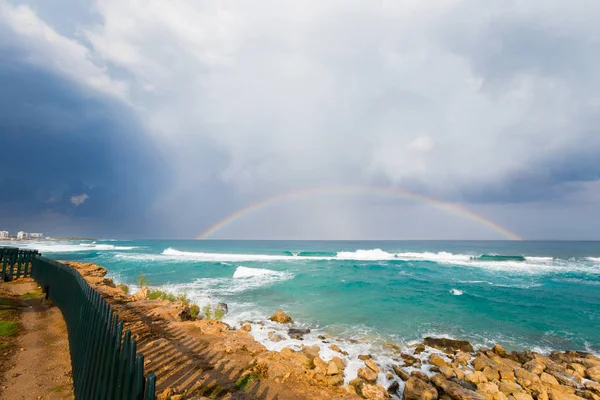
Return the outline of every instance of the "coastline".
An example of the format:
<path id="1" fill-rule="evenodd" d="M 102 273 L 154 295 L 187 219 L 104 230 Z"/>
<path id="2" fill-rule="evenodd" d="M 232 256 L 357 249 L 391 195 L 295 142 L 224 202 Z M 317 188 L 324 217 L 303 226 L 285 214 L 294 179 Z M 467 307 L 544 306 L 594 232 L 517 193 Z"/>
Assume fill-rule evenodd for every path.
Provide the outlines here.
<path id="1" fill-rule="evenodd" d="M 232 327 L 222 322 L 201 319 L 192 321 L 186 313 L 184 304 L 165 300 L 147 300 L 142 291 L 130 296 L 106 277 L 106 269 L 90 263 L 64 262 L 75 268 L 116 307 L 127 311 L 138 317 L 125 322 L 140 330 L 145 321 L 152 320 L 152 324 L 164 326 L 166 332 L 176 331 L 171 342 L 164 337 L 143 341 L 140 351 L 144 353 L 143 344 L 152 349 L 158 345 L 178 347 L 178 342 L 190 339 L 200 340 L 213 363 L 231 365 L 232 374 L 214 374 L 212 378 L 224 392 L 223 398 L 245 398 L 250 395 L 255 397 L 296 399 L 313 398 L 317 399 L 352 398 L 382 399 L 391 396 L 408 398 L 501 399 L 567 399 L 586 398 L 592 400 L 600 400 L 600 358 L 592 354 L 572 351 L 556 352 L 545 355 L 533 351 L 507 352 L 498 345 L 491 349 L 475 349 L 467 342 L 433 338 L 402 348 L 392 343 L 385 344 L 388 355 L 349 354 L 344 347 L 369 348 L 367 341 L 347 341 L 327 335 L 318 335 L 321 344 L 301 345 L 302 332 L 288 330 L 297 326 L 268 321 L 252 321 Z M 173 385 L 172 373 L 161 369 L 170 365 L 156 364 L 150 356 L 146 367 L 158 374 L 158 392 L 165 399 L 174 394 L 187 398 L 202 389 L 187 385 Z M 194 374 L 194 365 L 190 364 L 177 373 Z M 201 364 L 196 370 L 205 371 Z M 298 339 L 291 340 L 290 333 Z"/>

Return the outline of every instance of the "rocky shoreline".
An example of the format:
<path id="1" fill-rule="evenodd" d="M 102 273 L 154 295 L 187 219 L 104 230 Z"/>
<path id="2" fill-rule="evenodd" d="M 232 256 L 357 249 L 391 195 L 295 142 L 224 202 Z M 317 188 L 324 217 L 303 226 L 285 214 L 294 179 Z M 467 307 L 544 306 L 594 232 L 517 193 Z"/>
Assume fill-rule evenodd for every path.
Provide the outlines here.
<path id="1" fill-rule="evenodd" d="M 385 345 L 391 356 L 391 362 L 378 363 L 370 353 L 351 357 L 340 342 L 331 343 L 331 337 L 319 336 L 322 345 L 295 345 L 282 348 L 278 351 L 269 350 L 252 336 L 253 329 L 267 327 L 267 340 L 283 344 L 292 339 L 297 343 L 311 330 L 294 326 L 292 319 L 279 309 L 268 321 L 248 321 L 235 328 L 218 321 L 193 318 L 187 304 L 165 300 L 147 300 L 147 293 L 142 290 L 132 295 L 106 277 L 106 270 L 96 264 L 65 262 L 75 268 L 113 304 L 119 304 L 142 315 L 150 315 L 175 327 L 182 327 L 190 336 L 202 339 L 218 356 L 220 362 L 232 362 L 239 372 L 232 383 L 222 380 L 223 396 L 214 398 L 241 399 L 245 398 L 318 399 L 384 399 L 388 398 L 421 399 L 488 400 L 564 400 L 577 399 L 600 400 L 600 358 L 592 354 L 577 351 L 555 352 L 545 355 L 533 351 L 509 352 L 497 345 L 491 349 L 483 348 L 476 349 L 468 342 L 442 338 L 425 338 L 422 342 L 403 349 L 391 343 Z M 159 377 L 159 398 L 168 399 L 203 398 L 195 396 L 200 389 L 186 389 L 161 383 L 161 370 L 155 370 Z M 267 323 L 286 326 L 287 334 L 269 331 Z M 259 386 L 266 395 L 249 395 Z M 359 367 L 350 369 L 349 363 Z"/>

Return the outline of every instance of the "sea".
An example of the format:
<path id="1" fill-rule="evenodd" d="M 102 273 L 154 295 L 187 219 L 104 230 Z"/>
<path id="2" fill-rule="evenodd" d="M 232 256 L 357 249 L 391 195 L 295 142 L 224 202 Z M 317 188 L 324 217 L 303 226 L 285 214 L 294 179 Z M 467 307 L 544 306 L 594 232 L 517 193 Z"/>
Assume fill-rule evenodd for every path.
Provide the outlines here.
<path id="1" fill-rule="evenodd" d="M 251 334 L 271 350 L 317 344 L 322 347 L 325 360 L 336 355 L 328 346 L 335 343 L 348 352 L 349 370 L 356 370 L 361 364 L 356 358 L 358 354 L 370 353 L 381 363 L 392 363 L 397 355 L 385 344 L 390 343 L 405 348 L 429 336 L 468 340 L 475 346 L 490 347 L 497 343 L 509 350 L 529 349 L 544 353 L 554 350 L 580 350 L 600 354 L 600 242 L 476 241 L 310 241 L 148 240 L 138 241 L 99 240 L 95 241 L 21 242 L 20 247 L 38 249 L 47 258 L 95 263 L 107 268 L 109 277 L 136 290 L 140 273 L 155 287 L 178 294 L 185 293 L 194 302 L 201 306 L 223 302 L 229 306 L 224 321 L 237 328 L 247 320 L 253 323 Z M 312 329 L 302 341 L 289 338 L 285 327 L 267 320 L 279 307 L 291 316 L 297 326 Z M 288 340 L 274 342 L 268 338 L 269 332 L 276 332 Z"/>

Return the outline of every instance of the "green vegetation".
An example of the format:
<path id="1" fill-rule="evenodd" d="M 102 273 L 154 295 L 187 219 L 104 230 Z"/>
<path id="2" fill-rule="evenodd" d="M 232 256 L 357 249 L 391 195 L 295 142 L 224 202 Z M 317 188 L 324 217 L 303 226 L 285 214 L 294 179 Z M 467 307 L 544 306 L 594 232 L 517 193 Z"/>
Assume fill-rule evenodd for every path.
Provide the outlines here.
<path id="1" fill-rule="evenodd" d="M 152 290 L 148 290 L 148 297 L 150 300 L 154 300 L 158 299 L 163 300 L 167 300 L 173 302 L 178 301 L 178 296 L 174 294 L 160 290 L 156 289 Z"/>
<path id="2" fill-rule="evenodd" d="M 21 296 L 22 299 L 33 299 L 38 298 L 42 296 L 40 293 L 31 293 L 29 292 L 22 295 Z"/>
<path id="3" fill-rule="evenodd" d="M 200 312 L 200 310 L 199 306 L 195 304 L 191 304 L 190 307 L 190 312 L 193 319 L 196 319 L 198 316 Z"/>
<path id="4" fill-rule="evenodd" d="M 49 390 L 52 392 L 57 393 L 58 393 L 62 391 L 65 387 L 64 385 L 59 385 Z"/>
<path id="5" fill-rule="evenodd" d="M 209 305 L 207 305 L 203 307 L 203 310 L 204 318 L 208 320 L 211 320 L 212 318 L 211 306 Z"/>
<path id="6" fill-rule="evenodd" d="M 260 377 L 256 374 L 248 374 L 246 375 L 241 377 L 236 381 L 235 386 L 239 389 L 245 390 L 254 382 L 260 379 Z"/>
<path id="7" fill-rule="evenodd" d="M 124 284 L 119 284 L 118 286 L 127 296 L 129 293 L 129 286 L 128 286 Z"/>
<path id="8" fill-rule="evenodd" d="M 213 308 L 209 305 L 207 305 L 202 308 L 204 316 L 204 319 L 211 320 L 221 321 L 225 314 L 225 312 L 222 308 L 218 307 Z"/>
<path id="9" fill-rule="evenodd" d="M 140 274 L 138 277 L 137 283 L 140 288 L 147 287 L 149 286 L 149 280 L 145 278 L 145 276 L 144 274 Z"/>
<path id="10" fill-rule="evenodd" d="M 2 350 L 8 347 L 8 344 L 2 343 L 0 343 L 0 350 Z"/>
<path id="11" fill-rule="evenodd" d="M 16 322 L 4 321 L 0 321 L 0 337 L 3 336 L 13 336 L 17 333 L 18 329 L 18 326 Z"/>
<path id="12" fill-rule="evenodd" d="M 2 299 L 0 299 L 0 305 L 7 306 L 14 306 L 16 305 L 13 301 Z"/>

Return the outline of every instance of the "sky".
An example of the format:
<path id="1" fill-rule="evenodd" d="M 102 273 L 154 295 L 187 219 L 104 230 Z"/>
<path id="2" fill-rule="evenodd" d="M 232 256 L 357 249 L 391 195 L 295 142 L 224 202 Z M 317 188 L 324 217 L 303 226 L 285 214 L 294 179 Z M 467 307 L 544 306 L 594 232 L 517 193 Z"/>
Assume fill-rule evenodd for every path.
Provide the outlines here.
<path id="1" fill-rule="evenodd" d="M 289 196 L 234 220 L 214 233 L 214 238 L 249 239 L 502 239 L 507 237 L 474 218 L 404 197 L 380 196 L 372 187 L 400 190 L 462 207 L 526 239 L 600 240 L 600 17 L 600 2 L 577 0 L 511 0 L 305 1 L 269 0 L 249 1 L 129 0 L 0 0 L 0 229 L 38 231 L 57 236 L 87 236 L 111 238 L 194 238 L 236 211 L 273 197 L 305 189 L 356 186 L 367 188 L 361 195 L 316 189 L 312 196 Z"/>

